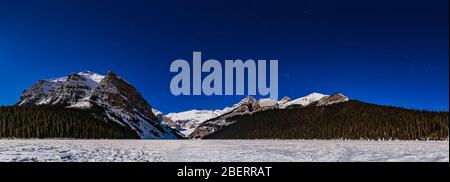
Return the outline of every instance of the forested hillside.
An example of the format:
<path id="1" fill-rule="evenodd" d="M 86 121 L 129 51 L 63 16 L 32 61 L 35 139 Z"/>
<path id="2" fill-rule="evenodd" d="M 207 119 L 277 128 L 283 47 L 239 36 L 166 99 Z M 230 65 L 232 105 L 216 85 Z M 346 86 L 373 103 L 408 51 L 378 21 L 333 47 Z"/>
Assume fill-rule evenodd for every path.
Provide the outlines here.
<path id="1" fill-rule="evenodd" d="M 449 112 L 435 112 L 416 110 L 412 110 L 395 107 L 383 106 L 365 103 L 357 101 L 350 101 L 333 105 L 323 106 L 313 106 L 302 108 L 275 109 L 254 113 L 250 115 L 239 115 L 229 119 L 237 122 L 205 137 L 211 139 L 382 139 L 423 140 L 430 139 L 435 140 L 448 139 L 449 133 Z"/>
<path id="2" fill-rule="evenodd" d="M 95 110 L 101 108 L 93 108 L 88 110 L 74 109 L 69 109 L 58 106 L 2 106 L 0 109 L 0 138 L 79 138 L 88 139 L 111 138 L 119 139 L 120 138 L 139 138 L 135 132 L 128 128 L 113 122 L 108 122 L 100 118 L 101 113 Z"/>

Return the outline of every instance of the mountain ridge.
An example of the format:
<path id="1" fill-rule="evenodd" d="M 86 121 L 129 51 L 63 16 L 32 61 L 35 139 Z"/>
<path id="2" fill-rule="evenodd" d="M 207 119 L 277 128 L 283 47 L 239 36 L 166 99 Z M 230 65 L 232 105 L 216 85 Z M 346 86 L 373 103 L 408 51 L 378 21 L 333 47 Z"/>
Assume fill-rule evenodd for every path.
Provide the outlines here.
<path id="1" fill-rule="evenodd" d="M 238 115 L 251 115 L 255 113 L 267 110 L 271 110 L 284 109 L 292 107 L 306 107 L 310 105 L 314 105 L 318 106 L 329 105 L 338 103 L 342 102 L 346 102 L 350 99 L 341 93 L 332 94 L 330 96 L 317 93 L 313 93 L 303 97 L 290 101 L 285 100 L 291 100 L 285 97 L 279 101 L 277 101 L 266 99 L 262 99 L 258 100 L 251 96 L 248 96 L 233 106 L 228 112 L 223 114 L 223 115 L 211 118 L 201 123 L 196 128 L 189 136 L 191 138 L 202 138 L 215 132 L 218 131 L 227 126 L 234 124 L 235 120 L 227 120 L 230 118 L 234 117 Z M 284 103 L 281 105 L 277 104 L 279 103 Z M 260 102 L 263 101 L 263 104 Z"/>
<path id="2" fill-rule="evenodd" d="M 449 116 L 448 112 L 438 112 L 408 109 L 398 107 L 388 106 L 366 103 L 355 100 L 348 100 L 350 101 L 327 105 L 320 106 L 312 105 L 302 108 L 293 107 L 288 109 L 268 110 L 255 113 L 251 115 L 237 115 L 228 119 L 230 124 L 213 133 L 199 137 L 207 139 L 328 139 L 375 140 L 448 140 L 449 124 Z"/>

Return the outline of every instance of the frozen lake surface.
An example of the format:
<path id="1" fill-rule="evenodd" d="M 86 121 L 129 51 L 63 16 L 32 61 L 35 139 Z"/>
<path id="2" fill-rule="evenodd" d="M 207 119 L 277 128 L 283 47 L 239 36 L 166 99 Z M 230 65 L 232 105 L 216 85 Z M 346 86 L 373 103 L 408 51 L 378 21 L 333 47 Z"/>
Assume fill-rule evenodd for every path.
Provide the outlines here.
<path id="1" fill-rule="evenodd" d="M 449 162 L 449 141 L 345 141 L 303 140 L 0 140 L 0 161 L 69 161 L 126 161 L 155 162 L 224 161 L 240 161 L 259 162 L 282 161 L 328 162 L 365 161 L 426 161 Z"/>

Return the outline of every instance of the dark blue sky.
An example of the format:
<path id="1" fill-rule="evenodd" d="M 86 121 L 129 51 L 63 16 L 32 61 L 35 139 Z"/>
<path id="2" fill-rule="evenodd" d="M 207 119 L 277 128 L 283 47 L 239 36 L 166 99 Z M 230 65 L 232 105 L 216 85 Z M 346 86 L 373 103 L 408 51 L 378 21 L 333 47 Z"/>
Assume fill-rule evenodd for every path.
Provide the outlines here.
<path id="1" fill-rule="evenodd" d="M 176 74 L 168 72 L 170 64 L 173 60 L 181 58 L 191 61 L 193 51 L 202 51 L 204 60 L 212 58 L 220 60 L 231 59 L 279 59 L 279 95 L 294 98 L 313 92 L 328 94 L 342 92 L 351 98 L 373 103 L 431 110 L 448 110 L 449 102 L 448 11 L 448 0 L 414 1 L 363 0 L 255 1 L 197 1 L 171 0 L 159 1 L 55 0 L 51 1 L 39 0 L 0 0 L 0 105 L 14 104 L 18 99 L 22 90 L 32 85 L 36 80 L 64 76 L 71 72 L 87 70 L 105 74 L 109 70 L 113 70 L 136 86 L 151 104 L 164 112 L 180 111 L 193 108 L 202 109 L 216 109 L 231 105 L 240 100 L 243 96 L 172 96 L 169 87 L 170 80 Z"/>

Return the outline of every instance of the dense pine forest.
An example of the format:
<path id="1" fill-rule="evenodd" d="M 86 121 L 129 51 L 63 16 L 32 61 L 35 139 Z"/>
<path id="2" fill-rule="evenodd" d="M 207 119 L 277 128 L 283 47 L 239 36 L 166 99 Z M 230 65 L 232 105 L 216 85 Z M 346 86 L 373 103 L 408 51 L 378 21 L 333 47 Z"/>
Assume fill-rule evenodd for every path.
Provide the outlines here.
<path id="1" fill-rule="evenodd" d="M 135 132 L 114 122 L 108 122 L 93 114 L 98 113 L 95 108 L 90 110 L 69 109 L 59 106 L 10 106 L 4 107 L 3 105 L 0 109 L 0 138 L 68 138 L 91 139 L 112 138 L 116 139 L 129 138 L 138 138 Z"/>
<path id="2" fill-rule="evenodd" d="M 302 108 L 278 109 L 259 112 L 248 115 L 240 115 L 229 119 L 237 121 L 237 122 L 205 137 L 211 139 L 376 139 L 427 140 L 437 140 L 448 139 L 449 135 L 449 112 L 435 112 L 405 109 L 396 107 L 382 106 L 355 101 L 354 101 L 319 107 L 313 106 Z"/>

